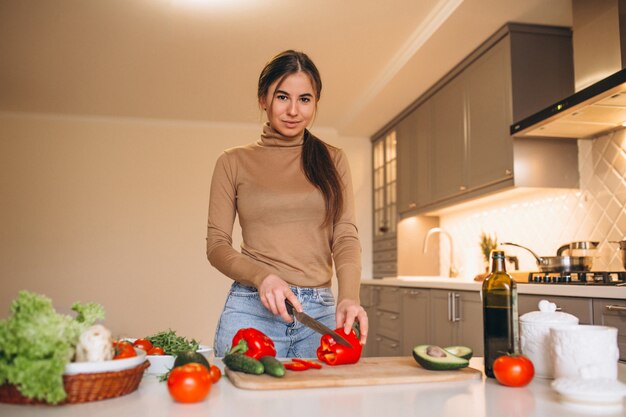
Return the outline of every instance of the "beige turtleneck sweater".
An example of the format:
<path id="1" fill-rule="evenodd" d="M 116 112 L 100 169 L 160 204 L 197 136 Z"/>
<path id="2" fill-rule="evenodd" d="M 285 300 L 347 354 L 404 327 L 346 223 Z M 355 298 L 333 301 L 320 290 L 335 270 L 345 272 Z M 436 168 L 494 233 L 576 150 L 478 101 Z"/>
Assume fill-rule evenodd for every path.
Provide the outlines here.
<path id="1" fill-rule="evenodd" d="M 361 272 L 361 250 L 354 216 L 354 198 L 348 161 L 343 151 L 333 147 L 328 148 L 344 186 L 344 212 L 338 221 L 331 226 L 321 227 L 326 213 L 322 193 L 308 181 L 302 169 L 301 158 L 303 137 L 285 138 L 266 124 L 260 139 L 255 143 L 226 150 L 217 160 L 211 183 L 207 240 L 207 255 L 210 263 L 225 275 L 236 281 L 257 287 L 268 274 L 274 273 L 294 287 L 327 287 L 331 285 L 333 260 L 338 280 L 338 301 L 347 298 L 358 301 Z M 232 248 L 232 228 L 237 213 L 243 234 L 241 253 Z"/>

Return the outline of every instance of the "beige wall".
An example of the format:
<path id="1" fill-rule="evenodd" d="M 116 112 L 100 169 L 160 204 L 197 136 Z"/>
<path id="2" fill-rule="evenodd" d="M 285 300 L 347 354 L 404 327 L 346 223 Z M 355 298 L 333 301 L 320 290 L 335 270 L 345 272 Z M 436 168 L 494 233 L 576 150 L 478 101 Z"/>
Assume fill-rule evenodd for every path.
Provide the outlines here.
<path id="1" fill-rule="evenodd" d="M 73 301 L 94 301 L 103 304 L 107 313 L 106 324 L 116 336 L 135 337 L 170 328 L 185 336 L 210 344 L 230 281 L 210 266 L 205 255 L 206 218 L 210 180 L 215 160 L 223 149 L 257 140 L 260 125 L 229 125 L 126 119 L 86 118 L 0 113 L 0 280 L 0 318 L 7 316 L 10 302 L 22 288 L 50 296 L 58 310 L 66 312 Z M 369 139 L 338 137 L 333 131 L 313 130 L 318 135 L 347 152 L 353 173 L 358 223 L 363 243 L 364 278 L 371 275 L 371 226 L 370 144 Z"/>

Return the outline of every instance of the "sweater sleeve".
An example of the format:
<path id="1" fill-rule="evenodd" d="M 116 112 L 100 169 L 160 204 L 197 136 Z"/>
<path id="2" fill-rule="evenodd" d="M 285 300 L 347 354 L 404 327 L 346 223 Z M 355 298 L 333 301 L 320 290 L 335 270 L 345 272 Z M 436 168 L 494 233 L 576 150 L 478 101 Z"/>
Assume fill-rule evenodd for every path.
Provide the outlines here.
<path id="1" fill-rule="evenodd" d="M 346 298 L 359 301 L 359 292 L 361 276 L 361 248 L 356 225 L 354 199 L 350 168 L 345 153 L 341 150 L 339 150 L 336 157 L 336 166 L 342 182 L 344 190 L 344 210 L 340 218 L 334 225 L 333 229 L 332 250 L 338 282 L 338 302 Z"/>
<path id="2" fill-rule="evenodd" d="M 211 182 L 207 234 L 207 258 L 212 265 L 229 278 L 247 285 L 257 287 L 270 271 L 234 249 L 232 245 L 232 236 L 233 226 L 236 214 L 237 197 L 236 176 L 236 164 L 231 163 L 228 153 L 223 153 L 217 160 Z"/>

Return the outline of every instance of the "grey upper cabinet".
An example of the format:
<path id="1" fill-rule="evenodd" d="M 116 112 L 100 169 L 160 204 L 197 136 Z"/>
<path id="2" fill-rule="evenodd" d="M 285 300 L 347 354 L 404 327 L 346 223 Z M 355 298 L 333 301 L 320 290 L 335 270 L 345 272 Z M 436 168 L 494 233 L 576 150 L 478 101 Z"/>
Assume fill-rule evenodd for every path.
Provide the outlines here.
<path id="1" fill-rule="evenodd" d="M 509 43 L 500 41 L 464 72 L 463 76 L 466 92 L 467 138 L 466 142 L 467 154 L 466 162 L 467 166 L 466 183 L 466 189 L 474 189 L 503 181 L 513 177 L 513 140 L 509 133 L 509 122 L 511 115 L 510 63 L 508 59 L 509 53 Z"/>
<path id="2" fill-rule="evenodd" d="M 432 164 L 430 168 L 431 174 L 431 199 L 426 203 L 442 200 L 466 190 L 466 148 L 464 140 L 466 130 L 465 111 L 465 84 L 462 77 L 457 77 L 444 86 L 432 99 L 433 111 L 433 126 L 431 151 Z"/>
<path id="3" fill-rule="evenodd" d="M 428 212 L 501 190 L 518 186 L 574 188 L 578 186 L 577 144 L 545 138 L 516 140 L 508 132 L 512 123 L 572 93 L 574 89 L 571 38 L 571 31 L 567 28 L 516 24 L 508 24 L 491 37 L 383 129 L 396 128 L 398 145 L 398 212 L 402 217 Z"/>

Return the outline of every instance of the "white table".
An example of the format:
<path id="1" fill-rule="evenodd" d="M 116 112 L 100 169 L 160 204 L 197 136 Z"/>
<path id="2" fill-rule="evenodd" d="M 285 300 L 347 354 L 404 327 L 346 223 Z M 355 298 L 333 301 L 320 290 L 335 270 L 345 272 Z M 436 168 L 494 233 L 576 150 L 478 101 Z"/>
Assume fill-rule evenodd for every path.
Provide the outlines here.
<path id="1" fill-rule="evenodd" d="M 84 416 L 93 417 L 104 416 L 127 417 L 221 417 L 225 416 L 246 417 L 281 416 L 310 417 L 351 416 L 374 417 L 390 416 L 394 417 L 411 416 L 435 417 L 439 416 L 460 417 L 471 417 L 582 416 L 586 414 L 571 412 L 560 403 L 557 395 L 550 387 L 550 380 L 535 379 L 529 386 L 521 388 L 509 388 L 501 386 L 493 379 L 446 383 L 386 385 L 359 387 L 324 388 L 271 391 L 253 391 L 238 389 L 225 378 L 213 386 L 208 398 L 204 402 L 193 404 L 179 404 L 172 401 L 167 391 L 165 383 L 159 383 L 154 376 L 145 376 L 138 390 L 124 397 L 85 404 L 57 406 L 20 406 L 0 404 L 0 417 L 42 416 L 61 416 L 65 417 Z M 470 366 L 482 370 L 482 358 L 473 358 Z M 620 364 L 620 380 L 626 382 L 626 364 Z M 216 364 L 222 368 L 221 361 L 215 360 Z"/>

